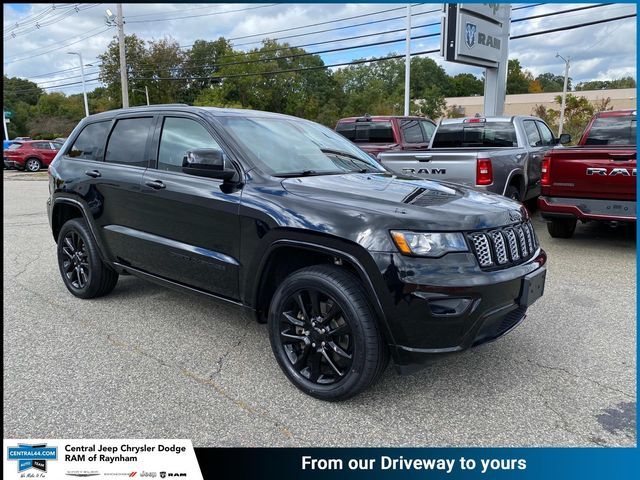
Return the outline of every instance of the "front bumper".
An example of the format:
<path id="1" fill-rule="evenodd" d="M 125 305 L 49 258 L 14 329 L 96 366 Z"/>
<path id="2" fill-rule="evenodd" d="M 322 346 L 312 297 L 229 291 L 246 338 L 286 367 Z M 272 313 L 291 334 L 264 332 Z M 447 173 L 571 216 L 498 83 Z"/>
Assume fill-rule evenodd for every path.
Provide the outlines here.
<path id="1" fill-rule="evenodd" d="M 540 196 L 538 202 L 542 218 L 550 220 L 556 218 L 574 218 L 582 220 L 625 221 L 636 221 L 636 202 L 615 200 L 596 199 L 567 198 Z"/>
<path id="2" fill-rule="evenodd" d="M 526 300 L 528 280 L 532 276 L 542 277 L 538 282 L 538 288 L 543 289 L 546 270 L 546 254 L 541 248 L 528 262 L 502 270 L 490 271 L 480 271 L 473 256 L 465 253 L 451 254 L 435 261 L 429 259 L 408 257 L 393 253 L 378 253 L 373 256 L 382 274 L 385 291 L 381 299 L 387 322 L 388 333 L 391 338 L 390 346 L 396 369 L 401 373 L 408 373 L 437 357 L 460 352 L 472 347 L 495 340 L 509 332 L 524 320 L 527 308 L 538 296 Z"/>

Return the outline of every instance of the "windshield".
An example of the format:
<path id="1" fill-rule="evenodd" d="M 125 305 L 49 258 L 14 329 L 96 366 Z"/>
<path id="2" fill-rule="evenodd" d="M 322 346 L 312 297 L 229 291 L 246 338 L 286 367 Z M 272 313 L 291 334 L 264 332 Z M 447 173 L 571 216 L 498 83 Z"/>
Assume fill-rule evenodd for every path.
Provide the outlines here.
<path id="1" fill-rule="evenodd" d="M 286 175 L 332 174 L 361 171 L 381 172 L 386 170 L 371 157 L 344 138 L 326 127 L 306 121 L 283 118 L 243 117 L 221 117 L 220 120 L 227 130 L 251 155 L 253 160 L 261 170 L 273 176 Z"/>
<path id="2" fill-rule="evenodd" d="M 626 116 L 602 117 L 597 118 L 587 133 L 586 145 L 636 145 L 636 115 L 628 115 Z"/>

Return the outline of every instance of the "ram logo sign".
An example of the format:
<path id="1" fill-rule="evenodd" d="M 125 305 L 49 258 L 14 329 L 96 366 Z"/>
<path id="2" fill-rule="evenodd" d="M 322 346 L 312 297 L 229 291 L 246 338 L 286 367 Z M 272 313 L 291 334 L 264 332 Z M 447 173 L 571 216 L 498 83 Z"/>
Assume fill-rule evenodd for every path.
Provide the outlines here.
<path id="1" fill-rule="evenodd" d="M 473 24 L 474 23 L 467 22 L 466 24 L 465 37 L 465 42 L 468 47 L 471 48 L 474 46 L 477 29 L 477 25 Z"/>
<path id="2" fill-rule="evenodd" d="M 590 167 L 586 169 L 586 174 L 590 176 L 637 176 L 636 169 L 634 168 L 629 171 L 629 169 L 623 168 L 613 168 L 609 172 L 607 168 L 600 168 Z"/>

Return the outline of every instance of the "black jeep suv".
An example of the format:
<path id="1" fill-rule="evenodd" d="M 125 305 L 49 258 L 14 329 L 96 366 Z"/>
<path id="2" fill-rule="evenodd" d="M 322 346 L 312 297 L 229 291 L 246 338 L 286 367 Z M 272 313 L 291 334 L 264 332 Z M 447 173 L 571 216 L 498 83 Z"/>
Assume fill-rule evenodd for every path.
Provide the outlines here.
<path id="1" fill-rule="evenodd" d="M 171 287 L 213 297 L 251 310 L 258 321 L 268 323 L 271 345 L 279 366 L 292 383 L 308 394 L 326 400 L 344 400 L 370 386 L 384 369 L 390 356 L 399 372 L 409 372 L 432 357 L 462 350 L 501 337 L 524 319 L 526 310 L 543 292 L 546 271 L 544 251 L 540 248 L 525 208 L 506 198 L 454 185 L 396 176 L 340 135 L 313 122 L 287 116 L 256 111 L 162 105 L 105 112 L 82 119 L 50 167 L 49 219 L 57 246 L 60 273 L 68 290 L 80 299 L 106 295 L 115 288 L 119 274 L 131 274 Z"/>

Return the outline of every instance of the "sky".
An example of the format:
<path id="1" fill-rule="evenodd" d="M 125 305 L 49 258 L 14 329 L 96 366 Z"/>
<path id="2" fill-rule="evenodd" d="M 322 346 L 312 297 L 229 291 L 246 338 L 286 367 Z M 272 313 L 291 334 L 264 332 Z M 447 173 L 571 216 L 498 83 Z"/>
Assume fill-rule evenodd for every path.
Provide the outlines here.
<path id="1" fill-rule="evenodd" d="M 283 40 L 295 45 L 332 40 L 329 44 L 306 48 L 311 51 L 398 39 L 397 43 L 322 54 L 325 64 L 344 63 L 355 59 L 404 52 L 404 32 L 383 33 L 405 27 L 405 19 L 401 18 L 405 13 L 404 4 L 266 4 L 185 4 L 124 4 L 125 34 L 134 33 L 146 41 L 172 37 L 182 46 L 191 44 L 197 39 L 214 40 L 221 36 L 232 38 L 251 36 L 232 41 L 237 48 L 247 49 L 258 46 L 261 39 L 297 35 Z M 80 81 L 78 56 L 66 54 L 71 51 L 82 53 L 85 66 L 86 79 L 97 78 L 96 56 L 102 53 L 116 34 L 115 28 L 106 26 L 104 17 L 106 8 L 116 12 L 115 4 L 44 4 L 4 4 L 3 68 L 6 75 L 30 79 L 50 91 L 61 91 L 68 94 L 81 92 L 81 85 L 63 85 Z M 564 63 L 556 54 L 571 58 L 570 76 L 575 84 L 581 81 L 610 79 L 636 75 L 636 17 L 609 23 L 511 41 L 509 47 L 509 57 L 518 59 L 523 67 L 535 75 L 546 72 L 563 75 Z M 620 16 L 636 12 L 636 4 L 614 4 L 591 9 L 512 23 L 511 34 L 515 35 Z M 442 4 L 412 4 L 412 36 L 438 33 Z M 575 4 L 544 4 L 512 11 L 512 20 L 589 5 Z M 451 75 L 464 72 L 480 76 L 483 69 L 444 61 L 437 52 L 429 55 Z M 412 52 L 439 48 L 439 36 L 412 40 Z M 366 34 L 374 34 L 363 39 L 347 40 L 343 38 Z M 337 20 L 377 12 L 382 13 L 349 20 Z M 274 35 L 270 31 L 304 27 Z M 386 19 L 391 20 L 358 26 L 351 25 Z M 338 27 L 349 27 L 332 31 L 302 35 Z M 96 80 L 87 84 L 89 91 L 99 85 Z M 320 22 L 330 23 L 313 27 L 306 26 Z M 513 3 L 514 9 L 527 4 Z"/>

